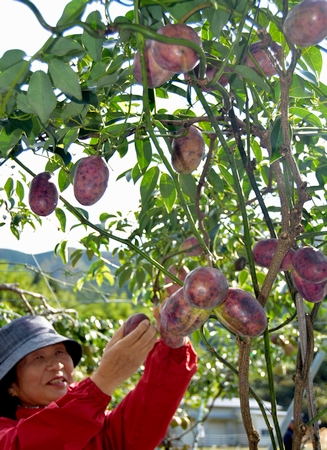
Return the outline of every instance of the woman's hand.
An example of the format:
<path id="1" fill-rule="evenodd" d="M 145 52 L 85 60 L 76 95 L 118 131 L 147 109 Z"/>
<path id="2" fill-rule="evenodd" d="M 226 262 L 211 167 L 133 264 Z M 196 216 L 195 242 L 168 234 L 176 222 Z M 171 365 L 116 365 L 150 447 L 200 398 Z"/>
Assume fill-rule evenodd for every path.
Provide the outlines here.
<path id="1" fill-rule="evenodd" d="M 91 377 L 92 381 L 105 393 L 111 396 L 116 388 L 124 381 L 133 375 L 136 371 L 144 362 L 148 354 L 153 347 L 157 339 L 156 334 L 157 330 L 154 326 L 150 324 L 149 320 L 144 320 L 128 335 L 124 338 L 124 325 L 120 327 L 106 346 L 99 366 L 97 370 Z"/>

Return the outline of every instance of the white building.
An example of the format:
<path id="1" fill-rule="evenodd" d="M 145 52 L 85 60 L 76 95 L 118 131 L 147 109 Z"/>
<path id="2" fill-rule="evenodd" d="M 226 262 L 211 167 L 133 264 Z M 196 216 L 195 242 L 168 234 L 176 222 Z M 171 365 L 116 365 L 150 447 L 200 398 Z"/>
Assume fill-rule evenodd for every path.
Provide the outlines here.
<path id="1" fill-rule="evenodd" d="M 178 445 L 184 444 L 193 445 L 196 433 L 200 430 L 199 437 L 199 445 L 208 447 L 213 446 L 229 446 L 233 447 L 242 446 L 248 446 L 248 439 L 243 424 L 240 406 L 240 398 L 234 398 L 230 399 L 226 398 L 221 399 L 219 398 L 214 401 L 213 405 L 210 410 L 210 403 L 208 406 L 209 414 L 203 422 L 203 427 L 192 429 L 185 434 L 182 439 L 182 443 L 179 441 Z M 250 407 L 252 420 L 254 428 L 260 435 L 260 447 L 268 447 L 271 441 L 269 432 L 261 411 L 256 400 L 250 398 Z M 272 427 L 274 426 L 270 412 L 272 406 L 267 402 L 263 402 L 269 422 Z M 199 420 L 199 411 L 193 410 L 189 410 L 189 416 L 193 424 Z M 286 414 L 279 406 L 277 412 L 279 424 L 281 424 Z M 176 437 L 186 432 L 179 428 L 172 430 Z M 204 410 L 203 417 L 207 414 Z"/>

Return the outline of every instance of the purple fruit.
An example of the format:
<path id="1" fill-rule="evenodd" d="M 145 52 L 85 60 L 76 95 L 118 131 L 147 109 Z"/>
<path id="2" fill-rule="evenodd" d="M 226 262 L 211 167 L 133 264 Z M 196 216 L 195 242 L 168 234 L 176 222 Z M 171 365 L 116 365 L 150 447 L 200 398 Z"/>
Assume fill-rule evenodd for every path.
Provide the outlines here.
<path id="1" fill-rule="evenodd" d="M 171 333 L 164 328 L 162 324 L 161 323 L 159 331 L 162 339 L 165 343 L 168 346 L 172 348 L 178 348 L 184 345 L 185 343 L 185 337 L 183 336 L 178 336 Z"/>
<path id="2" fill-rule="evenodd" d="M 189 302 L 185 298 L 183 288 L 181 288 L 168 298 L 161 311 L 161 325 L 168 331 L 173 334 L 180 336 L 188 336 L 205 323 L 210 315 L 210 310 L 199 309 L 191 306 Z"/>
<path id="3" fill-rule="evenodd" d="M 53 212 L 57 206 L 59 195 L 56 187 L 53 183 L 49 181 L 51 177 L 51 173 L 47 172 L 42 172 L 35 176 L 32 181 L 30 186 L 29 195 L 29 204 L 32 211 L 36 214 L 40 216 L 47 216 Z"/>
<path id="4" fill-rule="evenodd" d="M 258 301 L 248 292 L 238 288 L 230 288 L 226 298 L 224 302 L 213 310 L 218 320 L 229 330 L 238 335 L 246 337 L 255 337 L 261 335 L 265 330 L 267 326 L 267 319 L 265 311 Z"/>
<path id="5" fill-rule="evenodd" d="M 302 47 L 307 47 L 318 44 L 320 42 L 327 36 L 327 2 L 324 0 L 305 0 L 293 7 L 289 12 L 284 22 L 283 29 L 285 35 L 292 44 Z"/>
<path id="6" fill-rule="evenodd" d="M 90 206 L 96 203 L 104 194 L 107 188 L 109 176 L 109 171 L 108 167 L 102 158 L 97 155 L 93 155 L 81 159 L 77 164 L 74 176 L 74 194 L 79 203 L 85 206 Z"/>
<path id="7" fill-rule="evenodd" d="M 205 153 L 205 143 L 201 132 L 195 126 L 190 126 L 185 134 L 180 137 L 174 138 L 172 142 L 172 150 L 171 157 L 172 165 L 175 171 L 181 174 L 190 174 L 198 167 Z M 187 130 L 180 129 L 179 134 L 184 132 Z"/>
<path id="8" fill-rule="evenodd" d="M 217 269 L 209 267 L 198 267 L 193 270 L 186 276 L 184 284 L 184 297 L 193 307 L 211 310 L 212 309 L 220 305 L 225 299 L 227 295 L 229 287 L 226 277 Z"/>
<path id="9" fill-rule="evenodd" d="M 249 51 L 263 72 L 267 77 L 270 77 L 277 74 L 276 69 L 265 51 L 261 47 L 263 41 L 258 41 L 250 45 Z M 277 60 L 277 61 L 281 62 L 281 57 L 282 47 L 278 44 L 276 42 L 272 42 L 269 47 L 269 50 L 273 53 Z M 261 76 L 261 73 L 257 66 L 249 55 L 245 55 L 244 64 L 254 70 Z"/>
<path id="10" fill-rule="evenodd" d="M 278 239 L 272 238 L 268 239 L 264 239 L 257 242 L 253 248 L 253 254 L 254 260 L 256 264 L 262 267 L 269 268 L 277 247 L 278 243 Z M 290 248 L 286 254 L 281 264 L 280 269 L 282 271 L 288 271 L 292 269 L 293 265 L 292 260 L 295 250 Z"/>
<path id="11" fill-rule="evenodd" d="M 180 248 L 183 251 L 189 256 L 199 256 L 204 253 L 203 252 L 202 248 L 199 243 L 197 239 L 195 237 L 191 236 L 183 241 Z"/>
<path id="12" fill-rule="evenodd" d="M 164 69 L 176 73 L 183 73 L 191 70 L 199 63 L 199 56 L 197 52 L 189 47 L 181 45 L 168 44 L 153 40 L 151 43 L 152 47 L 153 56 L 158 65 Z M 193 42 L 200 46 L 202 45 L 199 37 L 193 28 L 184 24 L 168 24 L 158 29 L 157 33 L 169 37 L 188 40 Z"/>
<path id="13" fill-rule="evenodd" d="M 125 322 L 124 327 L 124 336 L 126 336 L 130 333 L 135 329 L 136 329 L 139 324 L 144 320 L 149 320 L 149 319 L 145 314 L 141 313 L 136 313 L 127 318 L 129 319 L 127 319 Z"/>
<path id="14" fill-rule="evenodd" d="M 315 283 L 305 280 L 299 276 L 297 272 L 293 269 L 291 273 L 292 277 L 295 287 L 300 295 L 306 300 L 313 303 L 317 303 L 323 300 L 327 293 L 327 280 L 320 283 Z"/>
<path id="15" fill-rule="evenodd" d="M 167 71 L 161 68 L 156 62 L 153 57 L 151 46 L 151 41 L 147 41 L 144 51 L 145 62 L 147 78 L 148 87 L 151 88 L 159 87 L 166 82 L 171 79 L 174 74 L 174 72 Z M 133 71 L 135 78 L 139 84 L 142 84 L 142 77 L 139 51 L 137 51 L 134 58 Z"/>
<path id="16" fill-rule="evenodd" d="M 298 249 L 294 254 L 292 260 L 294 269 L 300 277 L 307 281 L 314 283 L 320 283 L 327 280 L 327 258 L 324 253 L 317 249 L 308 246 Z"/>

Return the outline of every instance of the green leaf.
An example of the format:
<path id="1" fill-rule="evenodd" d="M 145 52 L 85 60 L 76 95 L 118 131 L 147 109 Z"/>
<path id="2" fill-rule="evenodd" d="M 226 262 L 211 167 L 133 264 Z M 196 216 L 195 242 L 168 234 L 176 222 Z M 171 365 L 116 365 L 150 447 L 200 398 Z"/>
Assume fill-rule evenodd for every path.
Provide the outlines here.
<path id="1" fill-rule="evenodd" d="M 30 64 L 26 61 L 21 61 L 16 64 L 10 67 L 0 74 L 0 94 L 8 91 L 15 80 L 14 86 L 22 83 L 29 70 Z"/>
<path id="2" fill-rule="evenodd" d="M 62 192 L 70 185 L 70 176 L 68 172 L 67 174 L 67 171 L 63 169 L 60 169 L 58 177 L 58 185 L 61 193 Z"/>
<path id="3" fill-rule="evenodd" d="M 140 187 L 140 191 L 142 203 L 144 206 L 152 195 L 154 190 L 156 187 L 158 180 L 159 175 L 159 171 L 158 167 L 151 167 L 145 174 L 142 179 Z"/>
<path id="4" fill-rule="evenodd" d="M 102 57 L 103 44 L 105 40 L 99 33 L 99 38 L 95 38 L 85 31 L 84 31 L 82 39 L 84 45 L 88 53 L 94 61 L 101 61 Z M 105 28 L 102 22 L 101 17 L 99 11 L 94 11 L 89 14 L 86 21 L 93 29 L 98 30 L 104 30 Z"/>
<path id="5" fill-rule="evenodd" d="M 262 154 L 262 149 L 258 142 L 257 141 L 253 139 L 251 143 L 251 148 L 255 156 L 257 164 L 261 162 L 263 157 Z"/>
<path id="6" fill-rule="evenodd" d="M 323 128 L 323 126 L 318 116 L 304 108 L 298 107 L 290 107 L 288 112 L 292 115 L 299 117 L 305 121 L 306 122 L 318 127 L 319 128 Z"/>
<path id="7" fill-rule="evenodd" d="M 248 270 L 244 270 L 240 271 L 240 272 L 238 276 L 238 284 L 241 286 L 245 285 L 248 279 L 248 275 L 249 275 L 247 271 Z"/>
<path id="8" fill-rule="evenodd" d="M 320 50 L 315 46 L 309 46 L 311 47 L 303 48 L 302 51 L 302 55 L 301 55 L 310 68 L 314 71 L 319 75 L 320 75 L 322 70 L 323 64 L 322 54 Z"/>
<path id="9" fill-rule="evenodd" d="M 193 200 L 195 199 L 197 186 L 194 177 L 190 174 L 186 174 L 188 175 L 181 174 L 180 176 L 179 174 L 179 179 L 182 191 L 186 195 L 191 199 Z"/>
<path id="10" fill-rule="evenodd" d="M 90 0 L 71 0 L 66 6 L 64 10 L 62 15 L 57 23 L 57 26 L 64 25 L 72 21 L 73 21 L 77 20 L 81 18 L 89 1 Z"/>
<path id="11" fill-rule="evenodd" d="M 303 79 L 297 75 L 294 74 L 293 77 L 289 92 L 290 96 L 290 97 L 299 98 L 308 98 L 312 96 L 312 92 L 307 89 L 306 87 Z"/>
<path id="12" fill-rule="evenodd" d="M 213 168 L 209 171 L 208 176 L 208 181 L 213 187 L 217 193 L 221 193 L 224 192 L 224 183 L 223 181 Z"/>
<path id="13" fill-rule="evenodd" d="M 23 201 L 24 197 L 24 188 L 20 180 L 17 180 L 16 185 L 16 193 L 21 203 Z"/>
<path id="14" fill-rule="evenodd" d="M 9 134 L 7 134 L 4 128 L 0 130 L 0 153 L 5 159 L 8 155 L 8 154 L 13 147 L 17 144 L 20 139 L 22 135 L 22 130 L 18 129 Z"/>
<path id="15" fill-rule="evenodd" d="M 234 179 L 232 175 L 228 170 L 226 167 L 221 164 L 218 164 L 220 172 L 222 176 L 229 185 L 234 189 Z"/>
<path id="16" fill-rule="evenodd" d="M 76 267 L 75 266 L 82 256 L 83 255 L 83 251 L 81 249 L 77 249 L 71 254 L 70 258 L 72 266 L 72 267 Z"/>
<path id="17" fill-rule="evenodd" d="M 59 56 L 64 56 L 68 55 L 70 59 L 74 57 L 82 57 L 86 53 L 84 48 L 76 41 L 70 38 L 66 37 L 58 37 L 53 40 L 53 44 L 47 47 L 46 54 L 49 54 Z"/>
<path id="18" fill-rule="evenodd" d="M 59 89 L 68 97 L 72 96 L 79 100 L 83 99 L 82 98 L 82 94 L 81 87 L 79 83 L 79 79 L 77 73 L 71 68 L 69 64 L 65 63 L 60 60 L 56 59 L 51 59 L 48 64 L 50 74 L 52 78 L 55 87 Z"/>
<path id="19" fill-rule="evenodd" d="M 270 93 L 271 89 L 267 82 L 266 82 L 262 76 L 257 73 L 251 68 L 247 66 L 243 65 L 237 65 L 232 67 L 232 71 L 242 77 L 247 79 L 252 82 L 258 87 L 265 91 L 265 92 Z"/>
<path id="20" fill-rule="evenodd" d="M 26 55 L 25 51 L 14 49 L 6 51 L 0 59 L 0 72 L 4 71 L 10 67 L 22 61 Z"/>
<path id="21" fill-rule="evenodd" d="M 324 186 L 327 182 L 327 164 L 321 164 L 317 167 L 316 172 L 316 177 L 320 186 Z"/>
<path id="22" fill-rule="evenodd" d="M 281 157 L 280 151 L 280 146 L 281 146 L 283 142 L 281 124 L 281 118 L 279 117 L 278 116 L 275 122 L 271 131 L 270 139 L 271 141 L 272 153 L 271 162 L 275 161 Z"/>
<path id="23" fill-rule="evenodd" d="M 297 70 L 296 73 L 299 77 L 306 81 L 315 85 L 316 86 L 318 86 L 318 82 L 314 74 L 308 71 L 304 70 Z"/>
<path id="24" fill-rule="evenodd" d="M 66 230 L 66 217 L 65 213 L 62 209 L 57 207 L 55 210 L 55 214 L 58 220 L 59 220 L 60 226 L 61 231 L 65 232 Z"/>
<path id="25" fill-rule="evenodd" d="M 61 258 L 63 263 L 66 264 L 67 264 L 68 259 L 68 255 L 67 240 L 63 240 L 59 245 L 59 248 L 58 253 Z"/>
<path id="26" fill-rule="evenodd" d="M 51 83 L 47 74 L 40 70 L 33 73 L 31 77 L 29 86 L 27 94 L 27 99 L 28 103 L 33 109 L 43 123 L 47 122 L 51 114 L 55 108 L 57 103 L 57 100 L 52 88 Z"/>
<path id="27" fill-rule="evenodd" d="M 175 187 L 173 180 L 170 176 L 170 175 L 163 173 L 160 178 L 160 192 L 164 202 L 167 212 L 170 213 L 176 200 L 177 195 Z"/>
<path id="28" fill-rule="evenodd" d="M 141 172 L 142 173 L 144 173 L 149 166 L 151 162 L 152 158 L 152 148 L 149 139 L 136 139 L 135 142 L 135 146 L 137 157 L 138 165 Z"/>
<path id="29" fill-rule="evenodd" d="M 16 100 L 17 104 L 17 108 L 22 111 L 29 114 L 35 114 L 35 112 L 31 106 L 28 102 L 27 94 L 24 92 L 19 92 L 17 95 Z"/>
<path id="30" fill-rule="evenodd" d="M 14 185 L 13 180 L 12 178 L 8 178 L 4 186 L 4 189 L 7 195 L 8 199 L 12 196 L 13 190 Z"/>
<path id="31" fill-rule="evenodd" d="M 220 39 L 221 32 L 223 28 L 226 24 L 230 16 L 227 12 L 223 11 L 219 8 L 215 9 L 209 8 L 208 9 L 204 9 L 203 12 L 204 16 L 206 16 L 210 24 L 210 29 L 212 33 L 216 38 Z M 179 2 L 178 6 L 179 5 L 184 2 Z"/>

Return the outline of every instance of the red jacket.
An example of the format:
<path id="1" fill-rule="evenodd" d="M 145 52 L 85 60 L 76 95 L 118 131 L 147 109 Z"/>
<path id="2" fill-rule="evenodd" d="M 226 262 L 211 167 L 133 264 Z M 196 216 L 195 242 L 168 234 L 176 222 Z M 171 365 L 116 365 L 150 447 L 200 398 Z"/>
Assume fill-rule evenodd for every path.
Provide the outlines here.
<path id="1" fill-rule="evenodd" d="M 102 392 L 89 378 L 71 386 L 67 394 L 45 408 L 34 409 L 19 407 L 16 414 L 17 420 L 12 420 L 4 417 L 0 418 L 0 450 L 7 450 L 153 450 L 161 442 L 165 435 L 170 422 L 196 370 L 197 357 L 190 343 L 178 349 L 170 349 L 160 338 L 147 358 L 144 373 L 134 390 L 129 393 L 118 406 L 111 411 L 106 410 L 111 398 Z"/>

